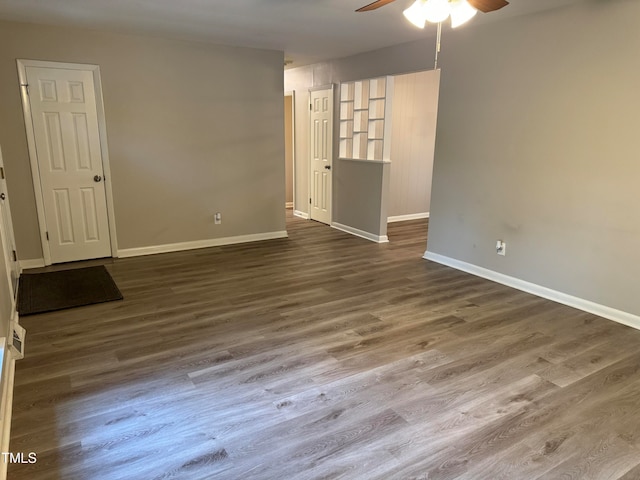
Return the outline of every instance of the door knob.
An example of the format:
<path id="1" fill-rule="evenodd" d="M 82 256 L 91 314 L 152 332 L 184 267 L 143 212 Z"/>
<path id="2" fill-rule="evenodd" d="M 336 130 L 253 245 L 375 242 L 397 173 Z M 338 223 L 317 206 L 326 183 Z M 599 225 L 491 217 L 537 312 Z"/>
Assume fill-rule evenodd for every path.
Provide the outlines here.
<path id="1" fill-rule="evenodd" d="M 331 170 L 331 166 L 329 165 L 327 165 L 323 167 L 326 168 L 324 169 Z"/>
<path id="2" fill-rule="evenodd" d="M 0 193 L 0 200 L 4 200 L 6 199 L 6 195 L 3 191 L 3 193 Z"/>
<path id="3" fill-rule="evenodd" d="M 102 176 L 98 175 L 95 175 L 94 177 L 94 181 L 96 182 L 100 182 L 102 180 Z"/>

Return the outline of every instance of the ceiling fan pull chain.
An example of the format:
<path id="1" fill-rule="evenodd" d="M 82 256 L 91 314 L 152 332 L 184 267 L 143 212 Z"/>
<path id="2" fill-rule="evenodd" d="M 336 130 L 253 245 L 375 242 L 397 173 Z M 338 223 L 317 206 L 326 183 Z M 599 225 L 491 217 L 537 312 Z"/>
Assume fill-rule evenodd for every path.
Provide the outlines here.
<path id="1" fill-rule="evenodd" d="M 434 70 L 437 70 L 438 66 L 438 56 L 440 52 L 441 44 L 442 22 L 439 22 L 437 26 L 436 48 L 435 55 L 435 61 Z"/>

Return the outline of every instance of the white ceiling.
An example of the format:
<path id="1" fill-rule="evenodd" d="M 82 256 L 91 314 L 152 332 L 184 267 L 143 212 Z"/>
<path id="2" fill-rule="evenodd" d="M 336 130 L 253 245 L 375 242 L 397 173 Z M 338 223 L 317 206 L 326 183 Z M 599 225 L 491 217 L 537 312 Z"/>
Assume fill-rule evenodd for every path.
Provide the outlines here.
<path id="1" fill-rule="evenodd" d="M 434 29 L 424 31 L 411 26 L 402 15 L 402 11 L 414 0 L 400 0 L 375 11 L 355 14 L 355 9 L 374 0 L 0 0 L 0 19 L 45 24 L 77 26 L 95 29 L 147 34 L 228 45 L 284 50 L 286 58 L 293 60 L 296 66 L 334 58 L 338 58 L 419 39 L 434 33 Z M 499 11 L 488 14 L 479 14 L 472 22 L 476 24 L 563 6 L 585 0 L 511 0 L 511 4 Z"/>

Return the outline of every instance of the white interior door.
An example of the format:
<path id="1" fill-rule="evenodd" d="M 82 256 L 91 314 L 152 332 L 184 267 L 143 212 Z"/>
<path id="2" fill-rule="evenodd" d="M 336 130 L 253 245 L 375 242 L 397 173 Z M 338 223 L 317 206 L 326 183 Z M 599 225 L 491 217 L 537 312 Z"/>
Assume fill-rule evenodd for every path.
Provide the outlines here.
<path id="1" fill-rule="evenodd" d="M 326 224 L 331 224 L 332 176 L 331 172 L 333 155 L 332 137 L 333 129 L 333 89 L 330 87 L 326 89 L 311 91 L 311 121 L 310 144 L 311 149 L 310 188 L 310 218 Z"/>
<path id="2" fill-rule="evenodd" d="M 17 294 L 17 288 L 20 271 L 17 256 L 10 208 L 7 188 L 6 183 L 6 178 L 1 149 L 0 151 L 0 228 L 2 229 L 1 236 L 5 267 L 8 275 L 8 282 L 11 295 L 15 301 Z"/>
<path id="3" fill-rule="evenodd" d="M 107 207 L 95 85 L 92 69 L 72 69 L 38 66 L 26 66 L 27 98 L 31 118 L 40 185 L 34 185 L 41 190 L 46 229 L 45 237 L 50 254 L 51 264 L 112 256 Z"/>

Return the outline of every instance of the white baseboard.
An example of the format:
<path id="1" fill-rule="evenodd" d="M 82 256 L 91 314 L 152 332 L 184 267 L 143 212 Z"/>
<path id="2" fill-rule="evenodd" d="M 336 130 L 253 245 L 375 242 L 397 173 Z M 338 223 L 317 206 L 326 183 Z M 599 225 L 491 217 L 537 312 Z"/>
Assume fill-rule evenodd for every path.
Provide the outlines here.
<path id="1" fill-rule="evenodd" d="M 288 236 L 286 231 L 279 231 L 263 233 L 237 236 L 178 243 L 127 249 L 119 250 L 118 253 L 119 258 L 123 258 L 156 254 L 198 249 L 226 245 L 284 238 Z"/>
<path id="2" fill-rule="evenodd" d="M 285 204 L 285 208 L 288 209 L 292 209 L 294 205 L 294 203 L 292 202 L 286 202 Z"/>
<path id="3" fill-rule="evenodd" d="M 293 215 L 305 219 L 309 219 L 309 214 L 298 210 L 294 210 Z"/>
<path id="4" fill-rule="evenodd" d="M 19 260 L 19 264 L 21 272 L 23 270 L 34 268 L 40 268 L 45 266 L 45 262 L 43 258 L 38 258 L 40 259 L 35 259 Z"/>
<path id="5" fill-rule="evenodd" d="M 387 219 L 388 223 L 398 222 L 403 221 L 423 219 L 429 218 L 430 214 L 429 212 L 421 212 L 423 213 L 409 214 L 405 215 L 391 216 Z"/>
<path id="6" fill-rule="evenodd" d="M 372 241 L 378 243 L 388 243 L 388 238 L 386 235 L 380 236 L 352 227 L 335 222 L 330 225 L 335 229 Z"/>
<path id="7" fill-rule="evenodd" d="M 487 269 L 435 253 L 426 251 L 423 258 L 508 286 L 547 299 L 614 321 L 633 328 L 640 330 L 640 316 L 619 310 L 561 292 Z"/>

